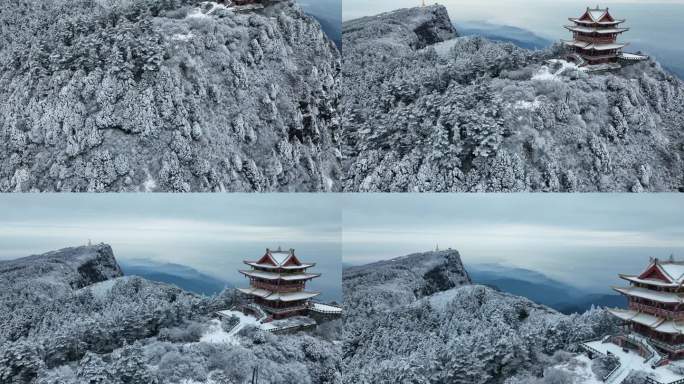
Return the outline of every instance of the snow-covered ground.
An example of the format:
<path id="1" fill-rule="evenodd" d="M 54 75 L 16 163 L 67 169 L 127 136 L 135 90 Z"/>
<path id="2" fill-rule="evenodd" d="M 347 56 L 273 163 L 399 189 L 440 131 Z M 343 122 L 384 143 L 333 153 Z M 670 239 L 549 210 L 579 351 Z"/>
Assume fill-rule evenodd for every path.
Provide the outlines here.
<path id="1" fill-rule="evenodd" d="M 578 379 L 576 382 L 584 384 L 601 384 L 604 382 L 595 376 L 591 369 L 592 361 L 585 355 L 578 355 L 575 359 L 554 367 L 555 368 L 569 373 Z"/>
<path id="2" fill-rule="evenodd" d="M 545 65 L 538 72 L 532 76 L 531 80 L 550 81 L 559 81 L 561 80 L 560 76 L 567 70 L 575 70 L 579 69 L 575 64 L 564 60 L 554 59 L 549 61 L 550 63 L 555 64 L 560 64 L 560 68 L 552 72 L 550 67 Z"/>
<path id="3" fill-rule="evenodd" d="M 445 58 L 449 57 L 449 54 L 451 50 L 458 42 L 458 38 L 454 38 L 456 39 L 452 39 L 437 43 L 432 46 L 440 57 Z"/>
<path id="4" fill-rule="evenodd" d="M 238 318 L 239 320 L 238 324 L 227 333 L 221 326 L 221 321 L 217 319 L 212 320 L 208 331 L 201 337 L 200 341 L 210 343 L 222 343 L 235 345 L 239 343 L 236 336 L 244 327 L 252 326 L 261 328 L 262 326 L 261 322 L 252 316 L 243 314 L 242 312 L 236 311 L 229 310 L 225 311 L 221 311 L 220 314 L 227 317 L 233 316 Z"/>
<path id="5" fill-rule="evenodd" d="M 618 345 L 611 343 L 604 343 L 600 341 L 587 342 L 586 345 L 604 354 L 609 352 L 619 359 L 622 366 L 616 374 L 610 378 L 607 382 L 614 384 L 619 384 L 628 376 L 631 371 L 640 371 L 652 374 L 654 379 L 661 383 L 665 384 L 674 382 L 678 380 L 684 379 L 684 376 L 674 373 L 667 366 L 658 367 L 653 369 L 649 362 L 645 362 L 643 357 L 631 350 L 625 351 Z"/>

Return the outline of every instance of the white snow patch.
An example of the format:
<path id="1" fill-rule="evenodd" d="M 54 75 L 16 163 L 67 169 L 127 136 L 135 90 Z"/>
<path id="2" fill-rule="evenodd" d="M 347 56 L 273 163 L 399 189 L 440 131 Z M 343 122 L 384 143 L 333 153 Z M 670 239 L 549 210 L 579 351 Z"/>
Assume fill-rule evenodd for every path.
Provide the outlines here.
<path id="1" fill-rule="evenodd" d="M 325 185 L 326 185 L 326 191 L 332 191 L 333 185 L 334 185 L 334 181 L 329 177 L 325 175 L 323 177 Z"/>
<path id="2" fill-rule="evenodd" d="M 586 355 L 578 355 L 571 361 L 552 367 L 567 372 L 573 375 L 576 383 L 591 384 L 603 384 L 603 381 L 599 380 L 591 370 L 592 362 Z"/>
<path id="3" fill-rule="evenodd" d="M 209 17 L 218 10 L 232 10 L 232 8 L 238 8 L 235 6 L 227 7 L 223 4 L 219 4 L 215 2 L 203 2 L 199 4 L 203 7 L 201 8 L 194 8 L 185 18 L 207 18 Z M 208 3 L 212 7 L 205 11 L 203 9 Z"/>
<path id="4" fill-rule="evenodd" d="M 436 293 L 429 297 L 429 301 L 431 306 L 436 309 L 441 309 L 445 308 L 448 304 L 454 300 L 458 293 L 458 288 L 453 288 L 448 290 Z"/>
<path id="5" fill-rule="evenodd" d="M 513 104 L 513 107 L 517 109 L 521 109 L 533 111 L 538 109 L 541 105 L 541 100 L 540 102 L 539 98 L 536 98 L 532 101 L 517 100 L 515 104 Z"/>
<path id="6" fill-rule="evenodd" d="M 143 183 L 144 191 L 145 192 L 152 192 L 156 189 L 157 185 L 155 180 L 153 179 L 151 174 L 147 171 L 146 170 L 147 177 L 146 181 Z"/>
<path id="7" fill-rule="evenodd" d="M 248 326 L 261 327 L 261 323 L 255 318 L 238 311 L 220 311 L 221 314 L 227 317 L 233 316 L 238 318 L 239 320 L 238 324 L 228 332 L 227 332 L 222 328 L 221 321 L 217 319 L 212 320 L 209 329 L 199 340 L 203 342 L 218 344 L 225 344 L 238 345 L 239 343 L 237 335 L 241 330 Z"/>
<path id="8" fill-rule="evenodd" d="M 194 9 L 185 17 L 188 18 L 209 18 L 208 14 L 203 13 L 200 9 Z"/>
<path id="9" fill-rule="evenodd" d="M 553 64 L 561 64 L 560 68 L 553 72 L 551 70 L 549 66 L 545 65 L 534 75 L 532 76 L 531 80 L 548 81 L 561 81 L 560 75 L 561 75 L 567 70 L 575 70 L 579 69 L 575 64 L 564 60 L 557 59 L 553 59 L 548 61 Z"/>
<path id="10" fill-rule="evenodd" d="M 186 42 L 193 38 L 195 36 L 191 33 L 186 33 L 188 34 L 176 34 L 172 35 L 171 39 L 174 40 L 178 41 L 182 41 Z"/>
<path id="11" fill-rule="evenodd" d="M 200 338 L 200 342 L 203 342 L 215 344 L 226 344 L 237 345 L 238 343 L 234 336 L 223 330 L 220 321 L 216 319 L 213 319 L 207 332 Z"/>
<path id="12" fill-rule="evenodd" d="M 452 39 L 437 43 L 433 45 L 433 46 L 435 50 L 438 55 L 439 56 L 443 58 L 447 58 L 453 47 L 457 44 L 459 40 L 457 38 L 453 38 L 455 39 Z"/>
<path id="13" fill-rule="evenodd" d="M 118 281 L 126 280 L 130 277 L 121 277 L 121 278 L 106 280 L 92 285 L 85 288 L 90 290 L 94 297 L 101 299 L 105 297 L 110 292 L 113 287 Z"/>

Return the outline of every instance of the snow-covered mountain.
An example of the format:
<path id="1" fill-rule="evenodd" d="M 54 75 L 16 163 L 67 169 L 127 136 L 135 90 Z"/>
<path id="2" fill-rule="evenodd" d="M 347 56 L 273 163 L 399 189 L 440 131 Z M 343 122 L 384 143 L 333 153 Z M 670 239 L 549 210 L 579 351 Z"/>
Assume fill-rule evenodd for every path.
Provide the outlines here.
<path id="1" fill-rule="evenodd" d="M 508 43 L 495 42 L 479 37 L 457 37 L 445 8 L 436 5 L 422 8 L 405 9 L 347 22 L 343 26 L 343 163 L 346 174 L 345 189 L 351 191 L 684 191 L 684 87 L 682 81 L 662 69 L 657 62 L 649 61 L 608 73 L 586 73 L 569 64 L 548 64 L 547 60 L 561 56 L 558 47 L 540 51 L 529 51 Z"/>
<path id="2" fill-rule="evenodd" d="M 327 191 L 339 189 L 339 129 L 337 80 L 340 67 L 340 53 L 313 18 L 307 15 L 293 0 L 265 1 L 265 9 L 238 12 L 219 3 L 194 0 L 156 0 L 56 1 L 24 0 L 0 3 L 0 191 Z"/>
<path id="3" fill-rule="evenodd" d="M 616 323 L 605 311 L 595 310 L 581 314 L 565 315 L 526 299 L 472 283 L 461 262 L 459 253 L 453 249 L 412 255 L 369 265 L 346 268 L 343 277 L 346 314 L 344 325 L 345 338 L 343 348 L 343 382 L 348 383 L 502 383 L 509 379 L 511 383 L 531 383 L 545 371 L 552 372 L 559 363 L 574 358 L 566 351 L 576 351 L 578 342 L 601 336 L 615 330 Z M 542 381 L 546 383 L 573 381 Z M 556 373 L 549 373 L 549 379 Z"/>
<path id="4" fill-rule="evenodd" d="M 235 296 L 232 289 L 211 297 L 195 295 L 173 286 L 154 282 L 138 277 L 124 277 L 109 245 L 99 245 L 69 248 L 16 260 L 0 262 L 0 384 L 63 384 L 202 383 L 211 384 L 244 383 L 251 379 L 254 368 L 258 366 L 259 382 L 294 384 L 341 383 L 339 347 L 332 341 L 333 332 L 319 329 L 316 334 L 277 335 L 247 327 L 234 336 L 219 338 L 213 336 L 221 331 L 210 318 L 215 311 L 230 308 L 234 303 Z"/>

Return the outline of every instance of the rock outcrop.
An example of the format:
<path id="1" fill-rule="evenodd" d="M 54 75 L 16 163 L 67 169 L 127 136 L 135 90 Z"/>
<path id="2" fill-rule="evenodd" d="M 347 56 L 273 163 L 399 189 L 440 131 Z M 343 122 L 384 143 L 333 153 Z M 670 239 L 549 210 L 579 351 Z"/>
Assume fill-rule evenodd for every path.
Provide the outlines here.
<path id="1" fill-rule="evenodd" d="M 123 273 L 114 256 L 111 246 L 104 244 L 67 248 L 39 255 L 35 255 L 9 261 L 0 261 L 0 274 L 6 284 L 32 284 L 37 281 L 52 283 L 57 287 L 61 286 L 76 289 L 82 288 L 96 283 L 123 276 Z"/>

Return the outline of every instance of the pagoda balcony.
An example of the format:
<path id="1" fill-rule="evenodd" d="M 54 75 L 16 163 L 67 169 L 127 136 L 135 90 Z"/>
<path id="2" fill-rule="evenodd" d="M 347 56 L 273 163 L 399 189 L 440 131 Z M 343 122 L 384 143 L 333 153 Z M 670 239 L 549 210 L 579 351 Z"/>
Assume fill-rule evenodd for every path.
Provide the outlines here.
<path id="1" fill-rule="evenodd" d="M 665 309 L 642 303 L 630 302 L 629 305 L 629 309 L 631 309 L 671 320 L 684 320 L 684 311 L 677 311 Z"/>
<path id="2" fill-rule="evenodd" d="M 261 304 L 259 304 L 262 309 L 269 313 L 277 315 L 281 315 L 289 313 L 296 312 L 304 311 L 309 309 L 308 303 L 300 304 L 301 305 L 287 307 L 279 308 L 272 307 Z"/>
<path id="3" fill-rule="evenodd" d="M 295 292 L 303 290 L 306 286 L 303 284 L 275 284 L 262 281 L 258 280 L 252 280 L 251 286 L 275 292 Z"/>
<path id="4" fill-rule="evenodd" d="M 609 61 L 617 58 L 618 54 L 617 53 L 598 55 L 590 55 L 583 52 L 575 52 L 579 55 L 584 59 L 590 62 L 603 61 Z"/>
<path id="5" fill-rule="evenodd" d="M 591 43 L 606 44 L 610 44 L 615 43 L 615 36 L 598 36 L 588 35 L 580 33 L 574 33 L 575 40 L 580 41 Z"/>

